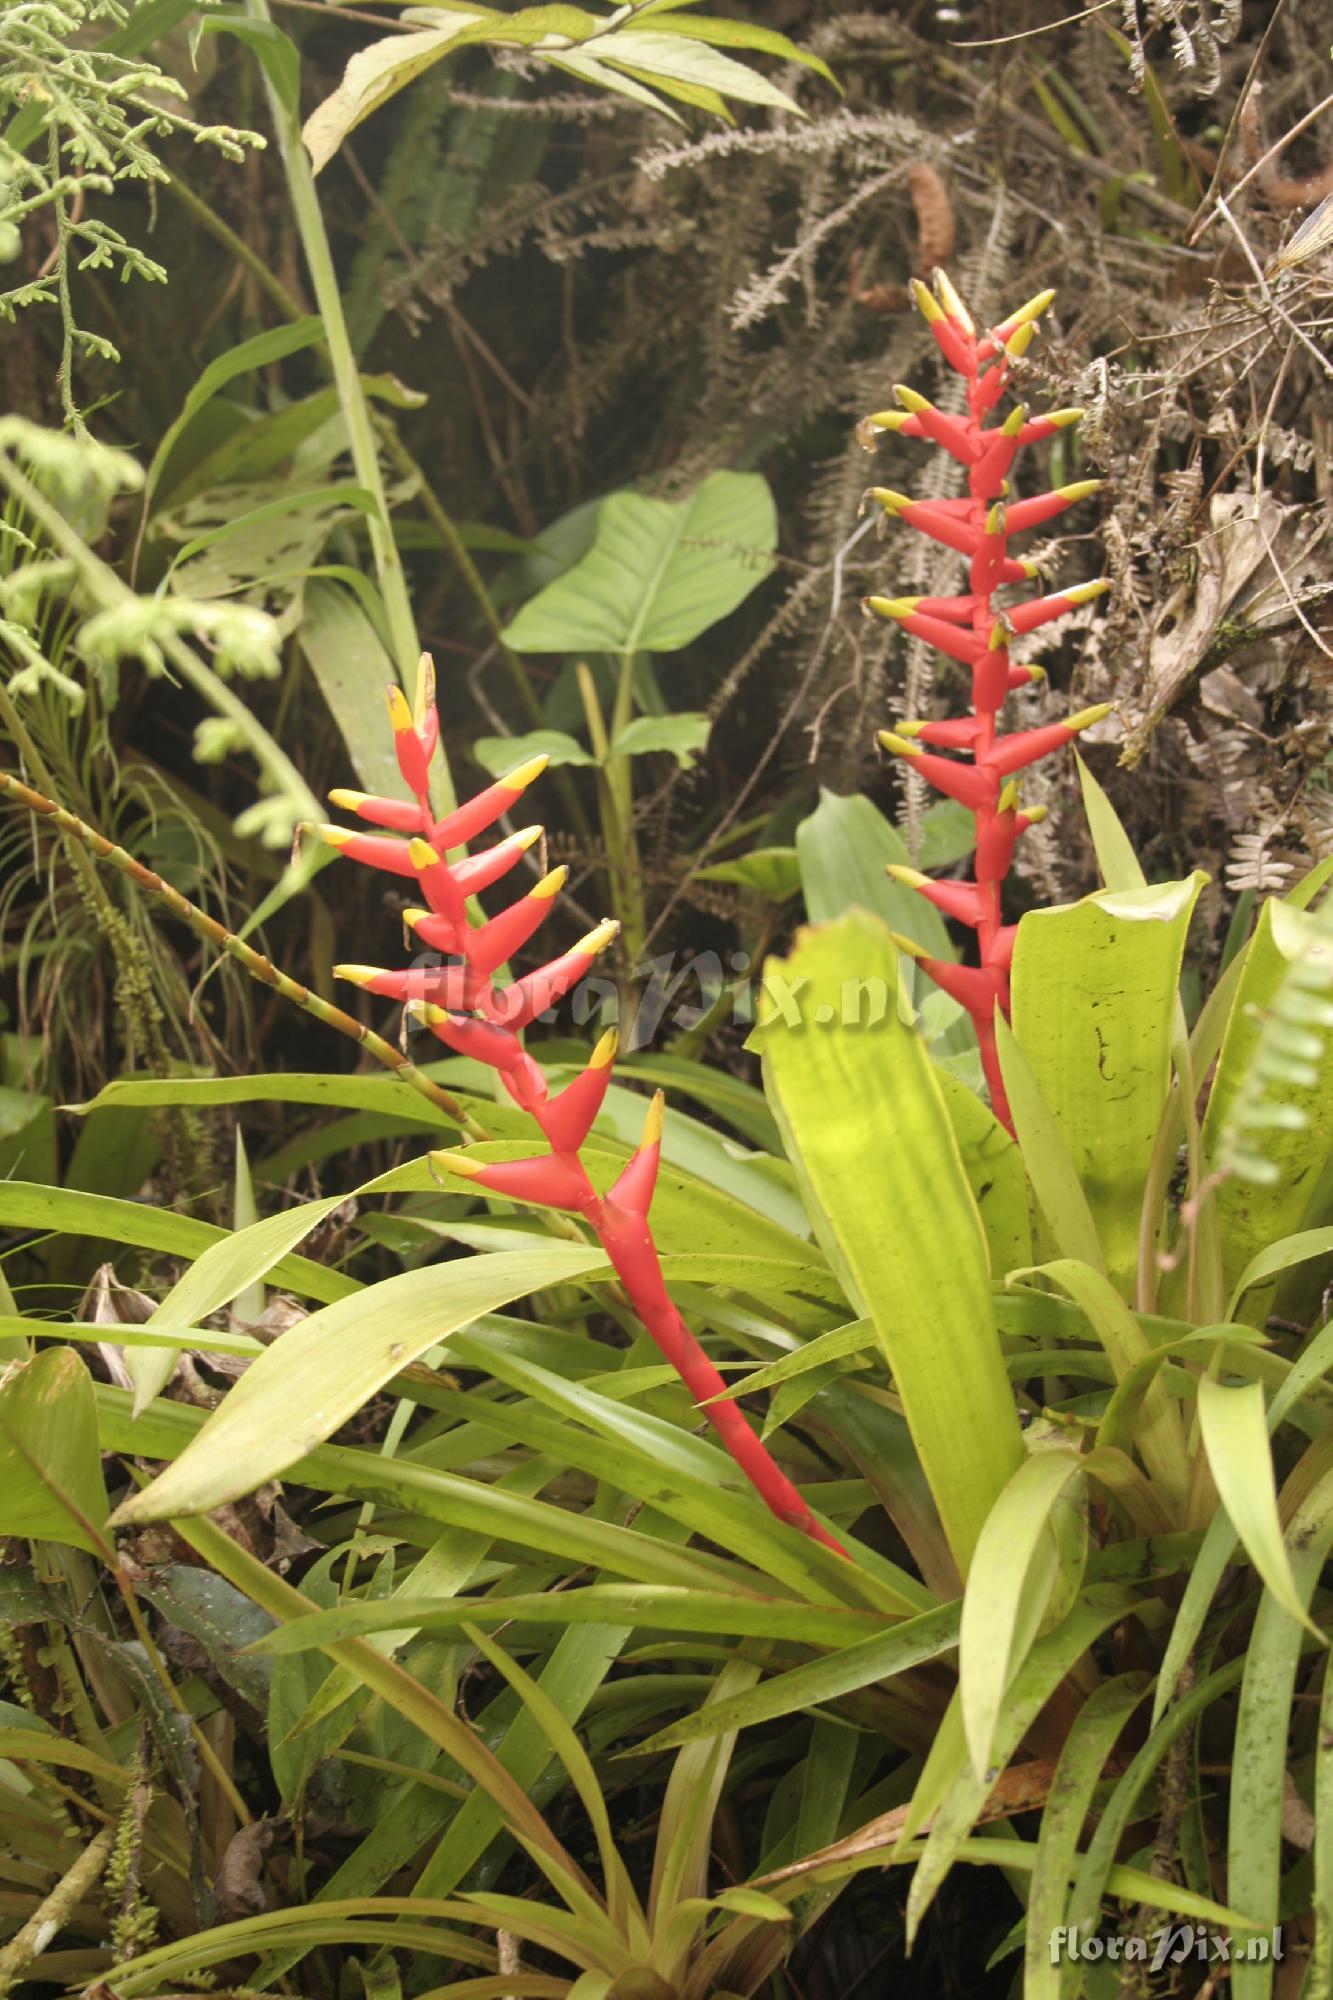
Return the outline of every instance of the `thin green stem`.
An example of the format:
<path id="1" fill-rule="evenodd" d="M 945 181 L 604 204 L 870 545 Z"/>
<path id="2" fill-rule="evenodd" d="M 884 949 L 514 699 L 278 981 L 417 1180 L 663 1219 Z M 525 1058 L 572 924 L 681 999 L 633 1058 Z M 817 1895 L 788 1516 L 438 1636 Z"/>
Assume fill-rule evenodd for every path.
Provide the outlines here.
<path id="1" fill-rule="evenodd" d="M 394 539 L 370 411 L 345 318 L 336 270 L 310 163 L 296 122 L 265 72 L 264 83 L 290 199 L 324 333 L 340 407 L 347 430 L 357 482 L 372 495 L 377 506 L 369 518 L 371 549 L 389 627 L 390 649 L 401 684 L 410 698 L 415 687 L 420 647 L 401 558 Z M 457 804 L 445 755 L 438 757 L 433 768 L 432 796 L 438 813 L 450 811 Z M 272 27 L 267 0 L 244 0 L 248 18 Z"/>
<path id="2" fill-rule="evenodd" d="M 173 170 L 168 186 L 171 193 L 195 220 L 212 234 L 245 269 L 265 295 L 285 317 L 293 321 L 304 316 L 305 308 L 269 269 L 260 256 Z"/>

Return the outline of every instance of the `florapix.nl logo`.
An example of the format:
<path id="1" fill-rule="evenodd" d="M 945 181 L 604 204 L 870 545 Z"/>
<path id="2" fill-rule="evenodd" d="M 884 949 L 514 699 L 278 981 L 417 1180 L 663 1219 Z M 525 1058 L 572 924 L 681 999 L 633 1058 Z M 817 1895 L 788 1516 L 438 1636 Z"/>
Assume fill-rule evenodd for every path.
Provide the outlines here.
<path id="1" fill-rule="evenodd" d="M 1227 1965 L 1239 1962 L 1277 1962 L 1283 1958 L 1282 1927 L 1250 1938 L 1236 1938 L 1189 1923 L 1167 1924 L 1150 1933 L 1104 1936 L 1074 1927 L 1057 1927 L 1049 1934 L 1050 1963 L 1057 1964 L 1065 1961 L 1141 1963 L 1154 1972 L 1189 1960 L 1210 1965 Z"/>

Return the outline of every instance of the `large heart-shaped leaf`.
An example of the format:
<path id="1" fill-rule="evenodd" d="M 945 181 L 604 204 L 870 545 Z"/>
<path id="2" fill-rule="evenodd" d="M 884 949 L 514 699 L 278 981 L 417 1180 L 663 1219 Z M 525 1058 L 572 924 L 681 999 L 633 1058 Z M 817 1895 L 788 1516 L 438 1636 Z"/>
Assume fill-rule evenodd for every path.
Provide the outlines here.
<path id="1" fill-rule="evenodd" d="M 710 476 L 685 501 L 667 502 L 629 493 L 614 494 L 601 505 L 594 544 L 583 558 L 530 601 L 504 631 L 505 642 L 519 652 L 598 652 L 677 651 L 736 608 L 770 571 L 777 538 L 776 510 L 767 484 L 760 475 L 719 472 Z"/>

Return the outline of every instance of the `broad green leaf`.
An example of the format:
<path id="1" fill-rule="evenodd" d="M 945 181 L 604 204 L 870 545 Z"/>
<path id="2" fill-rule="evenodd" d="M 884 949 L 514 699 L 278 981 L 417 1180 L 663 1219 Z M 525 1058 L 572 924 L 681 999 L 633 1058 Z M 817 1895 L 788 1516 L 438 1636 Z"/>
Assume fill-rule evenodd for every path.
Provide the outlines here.
<path id="1" fill-rule="evenodd" d="M 329 580 L 315 579 L 305 585 L 298 636 L 310 669 L 339 732 L 361 788 L 375 795 L 400 796 L 402 789 L 391 734 L 385 724 L 385 687 L 397 683 L 396 669 L 382 639 L 363 609 L 348 592 Z"/>
<path id="2" fill-rule="evenodd" d="M 732 883 L 755 892 L 776 903 L 785 902 L 801 888 L 801 881 L 798 857 L 795 847 L 756 848 L 732 860 L 712 864 L 692 871 L 692 879 Z"/>
<path id="3" fill-rule="evenodd" d="M 223 387 L 240 375 L 264 368 L 323 339 L 323 321 L 317 316 L 310 316 L 256 335 L 216 358 L 204 369 L 187 396 L 178 416 L 167 428 L 148 468 L 145 485 L 145 505 L 150 504 L 167 468 L 170 455 L 188 423 Z"/>
<path id="4" fill-rule="evenodd" d="M 1102 1273 L 1106 1270 L 1096 1224 L 1060 1130 L 1028 1060 L 1002 1015 L 997 1012 L 995 1026 L 998 1055 L 1022 1161 L 1050 1235 L 1061 1252 Z"/>
<path id="5" fill-rule="evenodd" d="M 669 502 L 626 492 L 613 495 L 601 505 L 594 544 L 584 557 L 531 600 L 505 630 L 505 641 L 517 652 L 601 652 L 617 654 L 679 650 L 738 607 L 770 571 L 778 533 L 771 491 L 761 476 L 723 471 L 710 475 L 685 501 Z"/>
<path id="6" fill-rule="evenodd" d="M 381 1074 L 349 1075 L 336 1072 L 290 1072 L 228 1077 L 164 1078 L 131 1075 L 106 1084 L 91 1101 L 63 1108 L 82 1115 L 96 1111 L 181 1105 L 198 1108 L 250 1103 L 294 1103 L 331 1109 L 368 1110 L 397 1116 L 439 1130 L 453 1124 L 444 1112 L 393 1077 Z M 424 1072 L 432 1077 L 441 1074 L 445 1065 L 427 1064 Z"/>
<path id="7" fill-rule="evenodd" d="M 1148 1674 L 1129 1672 L 1099 1685 L 1080 1709 L 1065 1739 L 1040 1823 L 1028 1903 L 1025 1939 L 1024 2000 L 1060 2000 L 1064 1969 L 1049 1945 L 1058 1926 L 1066 1922 L 1065 1907 L 1080 1835 L 1107 1760 L 1127 1722 L 1151 1686 Z"/>
<path id="8" fill-rule="evenodd" d="M 938 1081 L 986 1237 L 992 1273 L 998 1278 L 1030 1261 L 1032 1238 L 1028 1183 L 1022 1152 L 977 1093 L 947 1069 L 938 1068 Z"/>
<path id="9" fill-rule="evenodd" d="M 1333 1112 L 1333 1035 L 1322 1029 L 1306 1038 L 1295 1023 L 1297 1042 L 1285 1059 L 1294 1065 L 1290 1080 L 1274 1091 L 1271 1118 L 1249 1138 L 1252 1149 L 1262 1154 L 1272 1176 L 1261 1182 L 1234 1173 L 1222 1181 L 1214 1194 L 1227 1288 L 1233 1288 L 1245 1267 L 1273 1242 L 1329 1220 L 1326 1165 Z M 1210 1165 L 1216 1165 L 1245 1094 L 1267 1022 L 1292 968 L 1311 949 L 1327 963 L 1333 955 L 1333 936 L 1312 933 L 1311 920 L 1302 911 L 1272 899 L 1261 910 L 1224 1035 L 1203 1127 L 1204 1149 Z M 1249 1300 L 1246 1317 L 1265 1309 L 1262 1296 Z"/>
<path id="10" fill-rule="evenodd" d="M 108 1556 L 107 1499 L 102 1477 L 95 1403 L 91 1381 L 82 1361 L 70 1348 L 53 1348 L 12 1367 L 0 1381 L 0 1535 L 59 1543 Z"/>
<path id="11" fill-rule="evenodd" d="M 749 1577 L 750 1573 L 701 1553 L 680 1551 L 661 1539 L 508 1489 L 363 1450 L 321 1445 L 288 1468 L 291 1477 L 303 1485 L 397 1509 L 413 1519 L 506 1541 L 576 1567 L 586 1565 L 638 1581 L 715 1589 Z M 126 1393 L 97 1385 L 99 1433 L 105 1449 L 170 1460 L 178 1459 L 197 1439 L 207 1419 L 204 1412 L 159 1400 L 140 1418 L 132 1418 Z M 428 1391 L 414 1379 L 409 1388 L 418 1401 L 428 1402 Z"/>
<path id="12" fill-rule="evenodd" d="M 731 98 L 789 112 L 799 111 L 792 99 L 758 72 L 708 46 L 690 42 L 670 32 L 632 31 L 622 28 L 598 36 L 592 51 L 599 60 L 654 84 L 678 83 L 698 87 L 723 99 Z"/>
<path id="13" fill-rule="evenodd" d="M 1246 1551 L 1273 1598 L 1290 1617 L 1305 1625 L 1321 1642 L 1323 1635 L 1309 1621 L 1296 1589 L 1284 1542 L 1279 1516 L 1263 1389 L 1256 1383 L 1228 1387 L 1207 1376 L 1199 1381 L 1197 1402 L 1201 1434 L 1217 1493 Z"/>
<path id="14" fill-rule="evenodd" d="M 760 1043 L 768 1093 L 804 1187 L 816 1234 L 856 1311 L 874 1322 L 919 1456 L 960 1572 L 965 1575 L 986 1515 L 1023 1457 L 1022 1440 L 991 1310 L 987 1245 L 934 1067 L 919 1035 L 904 1017 L 896 950 L 879 920 L 859 909 L 834 924 L 801 932 L 790 958 L 766 962 Z"/>
<path id="15" fill-rule="evenodd" d="M 1206 878 L 1199 872 L 1185 881 L 1152 888 L 1101 892 L 1073 905 L 1031 912 L 1020 923 L 1013 967 L 1013 1032 L 1057 1125 L 1093 1213 L 1108 1272 L 1123 1291 L 1131 1288 L 1137 1268 L 1139 1224 L 1144 1185 L 1170 1083 L 1180 969 L 1190 918 Z"/>
<path id="16" fill-rule="evenodd" d="M 352 57 L 335 92 L 321 103 L 304 125 L 302 136 L 316 174 L 329 162 L 347 136 L 366 118 L 419 75 L 445 57 L 459 33 L 476 19 L 472 10 L 434 8 L 431 15 L 432 25 L 417 32 L 394 35 L 370 44 Z"/>
<path id="17" fill-rule="evenodd" d="M 33 1186 L 23 1182 L 0 1181 L 0 1224 L 17 1228 L 45 1230 L 104 1239 L 180 1257 L 198 1258 L 213 1245 L 226 1245 L 230 1233 L 201 1220 L 147 1204 L 74 1190 Z M 272 1270 L 273 1282 L 302 1296 L 328 1302 L 348 1298 L 362 1289 L 357 1280 L 300 1256 L 284 1256 Z"/>
<path id="18" fill-rule="evenodd" d="M 552 766 L 593 766 L 597 761 L 574 737 L 558 730 L 540 729 L 515 737 L 480 737 L 471 744 L 471 755 L 493 777 L 499 777 L 535 756 L 544 755 Z"/>
<path id="19" fill-rule="evenodd" d="M 1079 1304 L 1111 1361 L 1119 1382 L 1148 1359 L 1151 1352 L 1144 1330 L 1105 1274 L 1076 1259 L 1057 1259 L 1030 1272 L 1014 1272 L 1015 1277 L 1045 1276 Z M 1189 1457 L 1180 1413 L 1158 1375 L 1154 1374 L 1143 1393 L 1141 1414 L 1135 1429 L 1134 1443 L 1157 1486 L 1175 1509 L 1183 1506 L 1189 1471 Z"/>
<path id="20" fill-rule="evenodd" d="M 498 1306 L 536 1290 L 576 1279 L 604 1262 L 598 1250 L 554 1242 L 546 1248 L 475 1257 L 403 1273 L 318 1312 L 288 1329 L 247 1371 L 176 1462 L 118 1511 L 120 1521 L 138 1521 L 205 1512 L 258 1487 L 329 1437 L 404 1367 L 450 1332 Z"/>
<path id="21" fill-rule="evenodd" d="M 1003 1769 L 1048 1701 L 1089 1648 L 1110 1625 L 1121 1622 L 1134 1610 L 1135 1601 L 1124 1590 L 1100 1585 L 1091 1590 L 1056 1630 L 1036 1642 L 1016 1673 L 992 1740 L 995 1764 Z M 979 1776 L 969 1763 L 958 1775 L 933 1818 L 926 1844 L 913 1876 L 907 1903 L 907 1934 L 909 1945 L 964 1841 L 971 1832 L 995 1781 L 990 1769 Z"/>
<path id="22" fill-rule="evenodd" d="M 1283 1813 L 1288 1782 L 1288 1748 L 1297 1665 L 1307 1639 L 1305 1611 L 1333 1542 L 1333 1475 L 1326 1474 L 1298 1509 L 1286 1532 L 1285 1547 L 1298 1615 L 1293 1618 L 1270 1589 L 1263 1594 L 1246 1647 L 1234 1743 L 1235 1767 L 1244 1778 L 1230 1786 L 1227 1897 L 1264 1929 L 1275 1927 L 1281 1918 L 1280 1897 L 1283 1869 Z M 1236 2000 L 1268 2000 L 1273 1984 L 1273 1963 L 1238 1959 L 1231 1966 L 1231 1987 Z"/>
<path id="23" fill-rule="evenodd" d="M 1176 1692 L 1182 1672 L 1193 1653 L 1210 1604 L 1233 1557 L 1238 1538 L 1229 1516 L 1220 1507 L 1210 1522 L 1190 1574 L 1161 1662 L 1151 1724 L 1156 1730 Z M 1266 1422 L 1271 1437 L 1311 1384 L 1321 1381 L 1333 1364 L 1333 1321 L 1315 1336 L 1269 1403 Z"/>
<path id="24" fill-rule="evenodd" d="M 891 927 L 919 943 L 933 956 L 952 960 L 958 956 L 940 913 L 920 895 L 885 874 L 886 863 L 906 864 L 910 857 L 899 833 L 864 795 L 840 796 L 822 787 L 817 809 L 797 826 L 796 846 L 807 913 L 813 923 L 829 922 L 857 906 L 878 914 Z"/>
<path id="25" fill-rule="evenodd" d="M 1106 793 L 1080 755 L 1075 751 L 1084 807 L 1105 889 L 1118 892 L 1146 887 L 1146 878 L 1127 834 Z"/>
<path id="26" fill-rule="evenodd" d="M 345 1198 L 335 1196 L 300 1205 L 229 1233 L 211 1245 L 186 1272 L 156 1308 L 147 1324 L 153 1328 L 196 1325 L 266 1276 Z M 141 1411 L 169 1380 L 176 1358 L 170 1351 L 132 1351 L 125 1359 L 136 1390 L 136 1411 Z"/>
<path id="27" fill-rule="evenodd" d="M 782 1639 L 812 1645 L 845 1645 L 884 1629 L 884 1619 L 870 1611 L 662 1585 L 594 1584 L 568 1589 L 479 1598 L 413 1598 L 409 1592 L 381 1602 L 351 1600 L 278 1628 L 260 1645 L 264 1652 L 287 1653 L 324 1645 L 329 1641 L 405 1628 L 428 1631 L 456 1630 L 466 1623 L 530 1622 L 542 1625 L 606 1624 L 636 1629 L 714 1633 Z"/>
<path id="28" fill-rule="evenodd" d="M 705 713 L 679 712 L 663 716 L 641 715 L 629 723 L 615 738 L 610 747 L 609 758 L 638 755 L 657 752 L 673 755 L 681 769 L 693 768 L 696 753 L 706 747 L 711 725 Z"/>
<path id="29" fill-rule="evenodd" d="M 1061 1552 L 1052 1531 L 1052 1516 L 1080 1476 L 1080 1453 L 1047 1449 L 1027 1459 L 1012 1476 L 984 1524 L 964 1593 L 960 1631 L 960 1697 L 963 1723 L 975 1775 L 982 1780 L 993 1761 L 992 1749 L 1004 1699 L 1013 1674 L 1040 1627 L 1057 1580 Z"/>
<path id="30" fill-rule="evenodd" d="M 835 75 L 817 55 L 796 45 L 779 32 L 752 22 L 726 19 L 682 17 L 674 8 L 669 30 L 673 38 L 689 36 L 713 45 L 750 49 L 773 55 L 784 61 L 800 63 L 814 70 L 840 91 Z M 642 32 L 645 22 L 657 20 L 666 9 L 660 6 L 639 7 L 633 17 L 624 22 L 620 32 L 622 36 Z"/>
<path id="31" fill-rule="evenodd" d="M 1333 1255 L 1333 1226 L 1303 1231 L 1268 1244 L 1258 1252 L 1237 1279 L 1229 1310 L 1230 1315 L 1235 1316 L 1242 1300 L 1249 1290 L 1301 1263 Z"/>

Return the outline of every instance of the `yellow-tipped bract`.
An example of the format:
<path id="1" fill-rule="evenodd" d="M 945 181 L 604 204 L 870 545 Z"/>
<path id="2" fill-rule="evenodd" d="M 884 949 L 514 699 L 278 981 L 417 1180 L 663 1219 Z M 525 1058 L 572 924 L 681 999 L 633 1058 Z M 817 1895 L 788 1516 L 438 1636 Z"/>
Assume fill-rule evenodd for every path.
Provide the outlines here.
<path id="1" fill-rule="evenodd" d="M 604 1032 L 595 1046 L 589 1059 L 590 1068 L 598 1069 L 609 1068 L 615 1061 L 619 1040 L 618 1029 L 612 1028 Z"/>
<path id="2" fill-rule="evenodd" d="M 893 732 L 885 730 L 878 733 L 877 740 L 882 748 L 894 754 L 907 757 L 915 757 L 921 754 L 920 746 Z"/>
<path id="3" fill-rule="evenodd" d="M 594 957 L 602 952 L 618 935 L 621 928 L 619 921 L 605 918 L 571 948 L 576 952 Z"/>
<path id="4" fill-rule="evenodd" d="M 914 940 L 897 931 L 890 931 L 890 936 L 895 946 L 899 952 L 913 959 L 920 959 L 929 955 L 924 948 Z"/>
<path id="5" fill-rule="evenodd" d="M 904 864 L 888 863 L 885 867 L 885 872 L 889 877 L 903 885 L 915 889 L 919 889 L 929 884 L 930 878 L 922 871 Z"/>
<path id="6" fill-rule="evenodd" d="M 1070 730 L 1081 731 L 1100 721 L 1112 712 L 1112 703 L 1102 703 L 1080 711 L 1066 718 L 1064 726 Z"/>
<path id="7" fill-rule="evenodd" d="M 975 334 L 975 324 L 967 308 L 945 270 L 938 267 L 931 273 L 936 292 L 947 313 L 969 334 Z"/>
<path id="8" fill-rule="evenodd" d="M 910 289 L 913 300 L 927 322 L 932 324 L 947 317 L 945 310 L 921 280 L 914 278 L 910 282 Z"/>
<path id="9" fill-rule="evenodd" d="M 526 761 L 504 775 L 500 782 L 508 789 L 520 791 L 525 789 L 545 771 L 549 763 L 549 756 L 543 753 Z"/>

